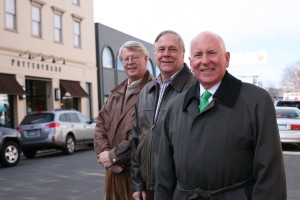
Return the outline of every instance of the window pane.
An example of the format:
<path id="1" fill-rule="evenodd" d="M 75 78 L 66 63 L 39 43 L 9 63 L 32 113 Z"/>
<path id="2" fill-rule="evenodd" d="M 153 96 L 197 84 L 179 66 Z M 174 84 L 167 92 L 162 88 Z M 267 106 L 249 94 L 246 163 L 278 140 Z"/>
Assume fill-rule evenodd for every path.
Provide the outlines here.
<path id="1" fill-rule="evenodd" d="M 79 0 L 72 0 L 73 4 L 79 5 Z"/>
<path id="2" fill-rule="evenodd" d="M 12 99 L 12 95 L 2 94 L 0 94 L 0 126 L 3 127 L 8 127 L 12 128 L 13 124 L 13 110 L 12 108 L 14 107 L 12 103 L 13 103 L 11 97 Z"/>
<path id="3" fill-rule="evenodd" d="M 156 76 L 160 74 L 160 71 L 158 67 L 156 66 L 155 70 L 156 68 Z"/>
<path id="4" fill-rule="evenodd" d="M 41 15 L 40 10 L 42 10 L 38 7 L 32 5 L 32 34 L 36 36 L 41 36 Z"/>
<path id="5" fill-rule="evenodd" d="M 152 75 L 154 76 L 153 68 L 152 64 L 148 59 L 147 68 Z"/>
<path id="6" fill-rule="evenodd" d="M 62 16 L 60 15 L 54 14 L 54 40 L 60 42 L 62 42 L 62 25 L 61 20 L 62 22 Z"/>
<path id="7" fill-rule="evenodd" d="M 117 58 L 117 69 L 120 70 L 124 70 L 122 63 L 119 58 L 118 60 Z"/>
<path id="8" fill-rule="evenodd" d="M 5 3 L 5 27 L 11 29 L 16 30 L 16 13 L 15 4 L 15 0 L 6 0 Z"/>
<path id="9" fill-rule="evenodd" d="M 55 28 L 61 28 L 61 16 L 56 14 L 54 16 L 54 24 Z"/>
<path id="10" fill-rule="evenodd" d="M 74 23 L 74 45 L 79 47 L 81 46 L 81 42 L 80 29 L 80 23 L 76 21 L 74 21 L 73 25 Z"/>
<path id="11" fill-rule="evenodd" d="M 76 114 L 77 113 L 68 113 L 67 115 L 69 118 L 71 123 L 72 122 L 79 122 L 79 120 Z"/>
<path id="12" fill-rule="evenodd" d="M 14 16 L 9 14 L 6 14 L 6 19 L 5 17 L 6 21 L 6 27 L 11 29 L 15 29 L 14 22 Z"/>
<path id="13" fill-rule="evenodd" d="M 60 41 L 61 43 L 61 37 L 60 30 L 56 29 L 54 31 L 55 37 L 55 41 Z"/>
<path id="14" fill-rule="evenodd" d="M 7 13 L 8 12 L 12 14 L 15 14 L 15 0 L 6 0 L 5 8 Z"/>
<path id="15" fill-rule="evenodd" d="M 36 22 L 32 22 L 32 34 L 35 35 L 39 36 L 40 35 L 39 32 L 39 24 Z"/>
<path id="16" fill-rule="evenodd" d="M 67 117 L 66 119 L 66 114 L 62 114 L 59 116 L 59 120 L 64 122 L 68 122 Z"/>
<path id="17" fill-rule="evenodd" d="M 74 22 L 74 33 L 75 35 L 79 35 L 80 33 L 80 24 L 78 22 Z"/>
<path id="18" fill-rule="evenodd" d="M 84 115 L 80 113 L 78 113 L 77 117 L 78 117 L 80 122 L 83 123 L 88 123 L 90 120 Z"/>
<path id="19" fill-rule="evenodd" d="M 78 36 L 74 36 L 74 45 L 76 46 L 80 46 L 80 41 Z"/>
<path id="20" fill-rule="evenodd" d="M 32 20 L 37 21 L 41 22 L 40 21 L 40 8 L 33 6 L 32 7 Z"/>
<path id="21" fill-rule="evenodd" d="M 107 47 L 105 47 L 102 54 L 102 59 L 103 67 L 109 68 L 113 68 L 113 61 L 112 54 L 109 48 Z"/>
<path id="22" fill-rule="evenodd" d="M 86 99 L 86 109 L 87 117 L 89 117 L 89 119 L 92 119 L 92 112 L 91 107 L 92 109 L 91 104 L 91 98 L 89 97 L 87 98 Z M 86 91 L 89 96 L 91 93 L 91 83 L 86 83 Z"/>

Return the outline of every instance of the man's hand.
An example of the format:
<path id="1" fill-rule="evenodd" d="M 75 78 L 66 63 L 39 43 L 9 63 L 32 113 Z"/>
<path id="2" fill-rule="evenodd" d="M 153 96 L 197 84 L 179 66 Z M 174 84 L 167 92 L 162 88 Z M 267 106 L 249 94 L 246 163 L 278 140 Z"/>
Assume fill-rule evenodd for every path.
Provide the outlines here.
<path id="1" fill-rule="evenodd" d="M 110 161 L 108 153 L 110 151 L 103 151 L 105 152 L 101 152 L 98 156 L 98 162 L 104 166 L 106 168 L 108 168 L 112 166 L 112 162 Z"/>
<path id="2" fill-rule="evenodd" d="M 137 191 L 139 192 L 134 192 L 133 195 L 134 200 L 147 200 L 146 195 L 146 191 Z"/>

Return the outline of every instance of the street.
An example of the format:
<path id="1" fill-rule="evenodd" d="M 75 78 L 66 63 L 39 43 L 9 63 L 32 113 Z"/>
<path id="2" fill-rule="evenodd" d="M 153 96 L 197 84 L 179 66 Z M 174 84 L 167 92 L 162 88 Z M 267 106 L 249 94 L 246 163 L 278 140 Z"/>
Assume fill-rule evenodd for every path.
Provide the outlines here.
<path id="1" fill-rule="evenodd" d="M 299 191 L 300 177 L 299 169 L 300 163 L 300 149 L 299 147 L 297 148 L 291 145 L 283 145 L 284 154 L 284 158 L 287 183 L 287 193 L 288 200 L 299 200 L 300 198 L 300 189 Z"/>
<path id="2" fill-rule="evenodd" d="M 103 185 L 105 170 L 97 163 L 95 153 L 92 148 L 80 148 L 75 151 L 74 155 L 66 156 L 59 151 L 50 151 L 39 153 L 35 159 L 27 159 L 22 157 L 19 164 L 17 166 L 9 168 L 4 168 L 0 167 L 0 199 L 7 200 L 94 200 L 103 200 Z M 300 175 L 299 171 L 300 161 L 300 149 L 289 145 L 284 145 L 284 158 L 286 171 L 288 194 L 288 200 L 300 200 L 300 192 L 299 188 L 300 182 Z"/>
<path id="3" fill-rule="evenodd" d="M 65 156 L 61 151 L 48 151 L 48 153 L 37 154 L 36 159 L 27 159 L 22 157 L 18 165 L 11 168 L 0 168 L 0 199 L 3 200 L 80 200 L 103 200 L 103 180 L 105 171 L 103 169 L 96 161 L 96 155 L 92 148 L 83 148 L 79 150 L 76 150 L 73 155 Z"/>

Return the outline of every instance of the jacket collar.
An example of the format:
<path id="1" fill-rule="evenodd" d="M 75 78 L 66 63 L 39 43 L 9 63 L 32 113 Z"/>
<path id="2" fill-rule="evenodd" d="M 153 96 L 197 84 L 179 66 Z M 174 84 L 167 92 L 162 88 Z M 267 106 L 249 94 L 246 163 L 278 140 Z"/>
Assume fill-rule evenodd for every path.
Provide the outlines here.
<path id="1" fill-rule="evenodd" d="M 115 88 L 111 90 L 111 93 L 116 96 L 119 95 L 125 94 L 125 91 L 126 93 L 125 87 L 127 87 L 128 79 L 125 80 L 116 87 Z M 149 82 L 151 79 L 152 81 L 152 77 L 149 71 L 147 70 L 145 74 L 142 79 L 141 83 L 136 88 L 133 93 L 134 94 L 140 93 L 139 92 L 143 86 Z"/>
<path id="2" fill-rule="evenodd" d="M 236 101 L 241 89 L 242 82 L 230 74 L 226 71 L 224 76 L 219 87 L 215 93 L 213 97 L 214 99 L 218 101 L 224 105 L 229 107 L 233 107 Z M 199 82 L 198 82 L 195 84 L 188 90 L 184 99 L 182 110 L 183 110 L 184 112 L 194 99 L 198 101 L 198 105 L 200 101 L 199 98 Z"/>
<path id="3" fill-rule="evenodd" d="M 182 68 L 179 72 L 170 83 L 169 85 L 179 92 L 181 92 L 182 91 L 184 86 L 190 75 L 192 75 L 192 74 L 188 66 L 187 66 L 185 62 Z M 148 84 L 150 84 L 148 92 L 149 93 L 154 89 L 157 84 L 155 80 Z"/>

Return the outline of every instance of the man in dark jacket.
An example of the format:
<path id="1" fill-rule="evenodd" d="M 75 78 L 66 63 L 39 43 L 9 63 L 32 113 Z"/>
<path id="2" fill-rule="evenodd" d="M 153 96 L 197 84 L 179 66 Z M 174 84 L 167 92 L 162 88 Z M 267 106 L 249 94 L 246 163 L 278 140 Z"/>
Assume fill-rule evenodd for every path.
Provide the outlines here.
<path id="1" fill-rule="evenodd" d="M 267 91 L 254 85 L 242 82 L 231 75 L 226 70 L 229 65 L 230 54 L 226 50 L 223 40 L 216 34 L 209 32 L 202 32 L 191 41 L 191 53 L 190 60 L 191 68 L 198 82 L 185 93 L 176 97 L 167 110 L 163 127 L 159 155 L 155 193 L 155 200 L 270 200 L 286 200 L 286 181 L 281 147 L 273 102 Z M 206 100 L 208 105 L 202 105 Z M 210 95 L 201 95 L 205 93 Z M 208 96 L 205 100 L 204 96 Z"/>
<path id="2" fill-rule="evenodd" d="M 154 197 L 155 180 L 157 163 L 157 158 L 159 147 L 160 134 L 163 120 L 165 116 L 166 108 L 170 100 L 193 85 L 196 81 L 187 65 L 184 62 L 184 57 L 185 49 L 183 40 L 175 31 L 163 31 L 156 37 L 154 51 L 156 63 L 160 70 L 160 75 L 153 81 L 147 84 L 141 91 L 136 107 L 136 116 L 132 136 L 133 141 L 132 145 L 132 158 L 131 173 L 133 194 L 135 200 L 152 200 Z"/>
<path id="3" fill-rule="evenodd" d="M 134 106 L 138 97 L 139 93 L 146 83 L 151 81 L 152 77 L 147 69 L 147 64 L 149 55 L 145 47 L 141 43 L 133 41 L 128 41 L 122 45 L 119 51 L 119 58 L 122 62 L 124 70 L 128 77 L 128 78 L 115 88 L 111 92 L 105 104 L 100 111 L 97 120 L 97 122 L 94 143 L 94 147 L 97 154 L 99 163 L 103 165 L 106 169 L 104 192 L 104 200 L 129 200 L 133 198 L 130 186 L 130 174 L 131 140 L 131 132 L 133 125 L 135 114 Z"/>

